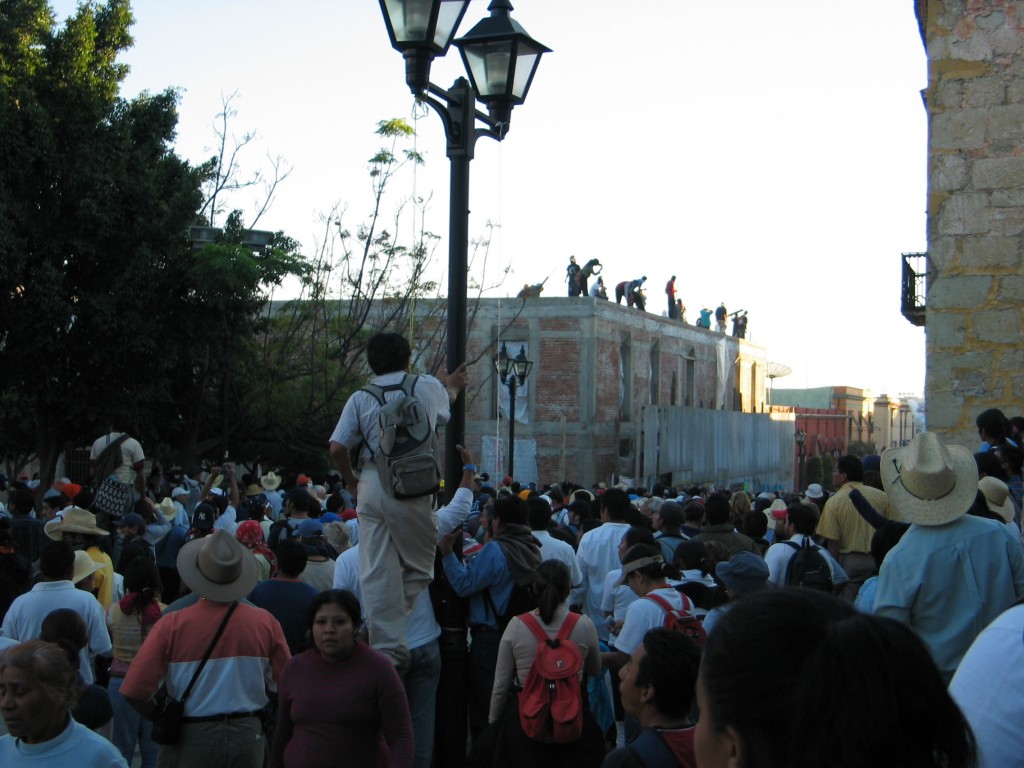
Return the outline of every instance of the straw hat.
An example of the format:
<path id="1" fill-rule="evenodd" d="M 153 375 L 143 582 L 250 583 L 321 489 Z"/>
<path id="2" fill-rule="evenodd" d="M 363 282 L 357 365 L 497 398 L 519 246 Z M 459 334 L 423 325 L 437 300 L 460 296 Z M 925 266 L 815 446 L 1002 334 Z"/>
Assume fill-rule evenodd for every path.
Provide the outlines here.
<path id="1" fill-rule="evenodd" d="M 76 584 L 103 568 L 103 564 L 95 562 L 86 551 L 82 550 L 75 551 L 74 570 L 72 578 L 72 582 Z"/>
<path id="2" fill-rule="evenodd" d="M 157 508 L 164 516 L 166 518 L 173 521 L 176 517 L 177 513 L 177 509 L 173 500 L 169 497 L 165 497 L 160 503 Z"/>
<path id="3" fill-rule="evenodd" d="M 886 450 L 881 459 L 881 471 L 884 489 L 891 505 L 899 519 L 927 526 L 936 526 L 948 523 L 964 515 L 974 502 L 978 488 L 978 471 L 973 455 L 967 448 L 957 445 L 944 445 L 936 433 L 924 432 L 918 434 L 907 447 Z"/>
<path id="4" fill-rule="evenodd" d="M 200 596 L 216 602 L 231 602 L 247 596 L 259 580 L 258 565 L 252 553 L 225 530 L 216 530 L 212 535 L 186 543 L 178 553 L 177 566 L 181 579 Z"/>
<path id="5" fill-rule="evenodd" d="M 979 488 L 985 497 L 989 510 L 998 514 L 1006 522 L 1012 521 L 1015 513 L 1014 505 L 1009 497 L 1009 489 L 1005 482 L 991 476 L 985 476 L 979 482 Z"/>
<path id="6" fill-rule="evenodd" d="M 106 536 L 110 533 L 97 526 L 95 515 L 87 510 L 77 507 L 72 507 L 64 511 L 63 517 L 47 522 L 44 527 L 44 531 L 48 537 L 54 540 L 61 540 L 64 533 L 78 533 L 86 535 L 99 535 Z"/>
<path id="7" fill-rule="evenodd" d="M 245 497 L 253 497 L 258 495 L 264 492 L 264 489 L 261 485 L 254 483 L 247 485 L 245 492 Z"/>
<path id="8" fill-rule="evenodd" d="M 261 477 L 260 483 L 265 490 L 275 490 L 280 487 L 282 481 L 281 477 L 272 471 L 269 471 Z"/>

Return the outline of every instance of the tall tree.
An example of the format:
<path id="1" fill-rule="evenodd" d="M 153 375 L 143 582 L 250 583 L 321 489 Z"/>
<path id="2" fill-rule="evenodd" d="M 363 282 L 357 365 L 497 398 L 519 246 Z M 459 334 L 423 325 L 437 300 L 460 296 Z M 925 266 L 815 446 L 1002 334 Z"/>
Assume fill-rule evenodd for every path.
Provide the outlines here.
<path id="1" fill-rule="evenodd" d="M 44 0 L 3 0 L 0 4 L 0 233 L 0 382 L 5 412 L 5 440 L 32 440 L 47 481 L 52 478 L 57 457 L 73 437 L 80 441 L 107 421 L 114 409 L 139 414 L 143 405 L 167 400 L 161 345 L 169 333 L 170 308 L 189 291 L 177 267 L 190 254 L 185 232 L 201 202 L 202 171 L 181 160 L 171 149 L 177 118 L 174 91 L 124 100 L 117 95 L 128 68 L 117 57 L 133 43 L 129 31 L 132 19 L 128 0 L 84 4 L 60 27 Z"/>

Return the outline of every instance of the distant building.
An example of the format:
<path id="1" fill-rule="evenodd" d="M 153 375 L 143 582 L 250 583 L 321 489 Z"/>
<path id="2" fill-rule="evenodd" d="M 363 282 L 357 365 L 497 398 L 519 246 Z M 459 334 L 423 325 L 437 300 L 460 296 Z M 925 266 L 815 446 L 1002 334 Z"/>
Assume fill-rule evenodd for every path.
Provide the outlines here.
<path id="1" fill-rule="evenodd" d="M 875 396 L 868 390 L 845 386 L 798 389 L 774 389 L 772 409 L 781 413 L 793 413 L 796 428 L 806 435 L 804 450 L 807 457 L 830 454 L 835 458 L 848 453 L 880 452 L 887 448 L 907 445 L 924 426 L 920 398 L 902 396 L 895 399 L 886 394 Z"/>

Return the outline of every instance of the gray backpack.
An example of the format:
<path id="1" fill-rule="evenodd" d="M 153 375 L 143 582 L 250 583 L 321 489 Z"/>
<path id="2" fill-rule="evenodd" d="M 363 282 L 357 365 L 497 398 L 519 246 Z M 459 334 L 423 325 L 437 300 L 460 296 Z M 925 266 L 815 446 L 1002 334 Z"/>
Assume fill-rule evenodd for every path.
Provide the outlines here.
<path id="1" fill-rule="evenodd" d="M 379 417 L 379 452 L 374 456 L 384 492 L 397 499 L 415 498 L 436 493 L 440 490 L 441 475 L 439 442 L 423 405 L 412 393 L 419 376 L 406 375 L 400 384 L 386 386 L 368 385 L 361 389 L 373 396 L 381 406 Z M 401 390 L 404 396 L 385 401 L 385 392 Z"/>

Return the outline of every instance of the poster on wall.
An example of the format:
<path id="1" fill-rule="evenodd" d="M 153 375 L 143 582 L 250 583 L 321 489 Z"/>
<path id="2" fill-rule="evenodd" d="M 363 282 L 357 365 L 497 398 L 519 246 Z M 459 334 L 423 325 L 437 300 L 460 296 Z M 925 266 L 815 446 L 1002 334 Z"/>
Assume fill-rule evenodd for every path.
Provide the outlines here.
<path id="1" fill-rule="evenodd" d="M 487 472 L 495 488 L 507 472 L 507 438 L 501 439 L 493 435 L 485 435 L 482 439 L 482 453 L 478 466 L 480 472 Z M 515 439 L 515 471 L 512 477 L 522 483 L 536 482 L 540 484 L 537 471 L 536 441 L 532 439 Z M 546 482 L 555 482 L 550 477 Z"/>

